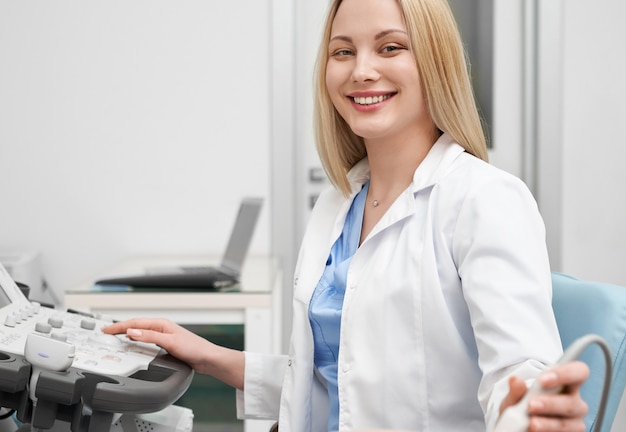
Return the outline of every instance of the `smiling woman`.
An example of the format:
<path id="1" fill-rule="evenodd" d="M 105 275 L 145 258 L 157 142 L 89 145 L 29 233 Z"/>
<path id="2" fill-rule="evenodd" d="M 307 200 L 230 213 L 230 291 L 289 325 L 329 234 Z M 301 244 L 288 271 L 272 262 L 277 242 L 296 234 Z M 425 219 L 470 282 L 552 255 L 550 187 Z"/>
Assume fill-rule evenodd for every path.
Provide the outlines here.
<path id="1" fill-rule="evenodd" d="M 271 355 L 227 349 L 209 342 L 201 343 L 182 327 L 163 320 L 133 320 L 115 324 L 103 330 L 158 344 L 194 366 L 197 371 L 210 374 L 237 388 L 239 414 L 244 417 L 279 420 L 280 432 L 314 432 L 346 430 L 491 431 L 503 410 L 519 401 L 527 391 L 525 381 L 537 379 L 545 388 L 566 387 L 565 394 L 534 397 L 528 411 L 533 431 L 580 430 L 586 407 L 578 392 L 589 370 L 580 362 L 562 364 L 542 374 L 562 351 L 551 303 L 551 277 L 543 223 L 532 195 L 521 180 L 486 163 L 486 145 L 472 91 L 460 36 L 446 0 L 335 0 L 330 7 L 318 55 L 315 117 L 319 154 L 334 186 L 321 193 L 310 216 L 293 278 L 292 329 L 288 355 Z"/>
<path id="2" fill-rule="evenodd" d="M 319 51 L 318 64 L 326 67 L 318 67 L 316 80 L 318 89 L 328 86 L 328 91 L 320 91 L 316 100 L 317 121 L 315 126 L 319 153 L 333 183 L 345 191 L 347 187 L 344 173 L 367 153 L 361 137 L 345 124 L 354 112 L 343 99 L 354 97 L 381 96 L 385 99 L 394 96 L 402 89 L 401 100 L 406 100 L 408 110 L 404 117 L 421 108 L 423 114 L 428 109 L 423 121 L 437 124 L 441 130 L 454 131 L 469 152 L 487 161 L 485 140 L 468 76 L 463 47 L 449 8 L 445 2 L 430 6 L 430 13 L 436 17 L 430 21 L 420 14 L 405 15 L 399 10 L 385 10 L 378 4 L 364 3 L 360 11 L 344 13 L 338 10 L 341 2 L 334 2 L 330 15 L 337 15 L 332 26 L 327 26 L 323 38 L 329 49 Z M 356 86 L 357 79 L 366 84 L 378 78 L 380 73 L 388 73 L 376 86 L 369 86 L 366 93 Z M 427 28 L 437 35 L 438 44 L 431 44 L 425 32 L 417 30 Z M 333 125 L 344 125 L 346 130 L 340 135 L 334 134 Z M 362 20 L 368 20 L 374 29 L 368 36 Z M 344 93 L 349 80 L 353 81 L 351 90 L 354 94 Z M 370 127 L 374 116 L 369 116 L 362 127 Z M 337 33 L 339 28 L 353 32 L 348 35 Z M 379 111 L 367 104 L 362 111 Z M 379 7 L 375 14 L 368 14 L 368 8 Z M 444 64 L 448 65 L 443 78 L 440 69 Z M 442 99 L 449 101 L 444 107 L 441 103 Z M 347 20 L 343 27 L 338 27 L 343 20 Z"/>

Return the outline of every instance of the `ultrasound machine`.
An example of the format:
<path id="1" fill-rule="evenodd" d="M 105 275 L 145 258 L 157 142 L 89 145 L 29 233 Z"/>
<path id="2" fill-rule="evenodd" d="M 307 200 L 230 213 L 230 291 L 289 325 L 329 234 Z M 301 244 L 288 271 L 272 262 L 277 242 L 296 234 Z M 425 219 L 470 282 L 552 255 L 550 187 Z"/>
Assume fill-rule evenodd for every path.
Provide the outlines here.
<path id="1" fill-rule="evenodd" d="M 99 329 L 111 322 L 88 314 L 57 310 L 30 301 L 8 274 L 0 264 L 0 432 L 58 431 L 87 432 L 191 432 L 193 417 L 191 410 L 173 405 L 188 388 L 193 377 L 193 370 L 155 345 L 131 341 L 125 337 L 104 334 Z"/>

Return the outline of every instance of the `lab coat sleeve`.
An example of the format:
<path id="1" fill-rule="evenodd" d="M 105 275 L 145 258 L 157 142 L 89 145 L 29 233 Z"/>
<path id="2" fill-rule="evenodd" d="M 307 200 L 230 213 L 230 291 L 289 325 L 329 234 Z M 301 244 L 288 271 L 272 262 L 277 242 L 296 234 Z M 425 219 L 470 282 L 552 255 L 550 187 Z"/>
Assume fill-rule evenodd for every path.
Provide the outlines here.
<path id="1" fill-rule="evenodd" d="M 545 228 L 534 199 L 522 180 L 496 170 L 494 175 L 472 185 L 461 207 L 454 236 L 453 252 L 462 284 L 463 294 L 468 306 L 479 356 L 479 366 L 483 374 L 477 396 L 485 414 L 487 430 L 491 430 L 497 419 L 501 402 L 508 391 L 508 376 L 516 375 L 523 379 L 532 379 L 561 355 L 560 339 L 551 304 L 551 274 L 545 239 Z"/>
<path id="2" fill-rule="evenodd" d="M 274 420 L 278 419 L 278 415 L 283 382 L 288 363 L 288 357 L 284 355 L 270 355 L 245 352 L 245 362 L 244 391 L 237 390 L 236 394 L 237 408 L 237 418 L 242 419 L 259 419 Z"/>

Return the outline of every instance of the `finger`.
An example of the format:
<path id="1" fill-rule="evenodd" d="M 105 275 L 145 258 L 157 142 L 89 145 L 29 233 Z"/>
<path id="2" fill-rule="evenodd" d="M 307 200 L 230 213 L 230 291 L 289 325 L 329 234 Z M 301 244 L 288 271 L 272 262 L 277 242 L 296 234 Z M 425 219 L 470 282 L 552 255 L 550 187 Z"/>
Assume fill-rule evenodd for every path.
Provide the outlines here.
<path id="1" fill-rule="evenodd" d="M 530 415 L 540 415 L 546 417 L 575 418 L 582 418 L 588 413 L 588 405 L 580 396 L 578 392 L 574 394 L 563 394 L 543 395 L 532 398 L 529 402 L 528 410 Z"/>
<path id="2" fill-rule="evenodd" d="M 562 386 L 571 391 L 575 391 L 582 386 L 589 376 L 589 368 L 584 362 L 576 361 L 555 366 L 551 369 L 542 373 L 538 378 L 539 381 L 543 387 L 548 389 Z"/>
<path id="3" fill-rule="evenodd" d="M 511 376 L 509 379 L 509 391 L 503 400 L 500 406 L 500 413 L 502 413 L 505 409 L 518 403 L 522 398 L 527 391 L 527 387 L 524 381 L 520 377 Z"/>
<path id="4" fill-rule="evenodd" d="M 586 428 L 584 422 L 580 419 L 568 419 L 544 417 L 531 417 L 530 420 L 528 430 L 531 432 L 565 431 L 570 432 L 585 432 Z"/>
<path id="5" fill-rule="evenodd" d="M 102 333 L 112 334 L 116 334 L 125 333 L 128 326 L 129 325 L 125 322 L 120 322 L 116 323 L 110 324 L 101 328 Z"/>
<path id="6" fill-rule="evenodd" d="M 116 334 L 126 333 L 129 328 L 152 330 L 159 332 L 169 332 L 171 326 L 168 320 L 161 319 L 139 318 L 135 318 L 115 323 L 102 328 L 103 333 Z"/>
<path id="7" fill-rule="evenodd" d="M 127 337 L 134 341 L 138 341 L 148 343 L 153 343 L 162 346 L 168 345 L 169 341 L 172 339 L 170 334 L 152 330 L 137 328 L 127 328 L 126 333 Z"/>

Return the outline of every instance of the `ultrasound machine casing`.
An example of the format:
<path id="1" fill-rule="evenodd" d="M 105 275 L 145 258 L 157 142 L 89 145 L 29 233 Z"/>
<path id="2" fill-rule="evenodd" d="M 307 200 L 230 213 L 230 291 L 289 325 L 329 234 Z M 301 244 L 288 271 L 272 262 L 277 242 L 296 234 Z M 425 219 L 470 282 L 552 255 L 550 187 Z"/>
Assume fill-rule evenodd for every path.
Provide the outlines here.
<path id="1" fill-rule="evenodd" d="M 193 416 L 190 410 L 173 405 L 189 386 L 193 377 L 193 370 L 155 345 L 131 341 L 124 336 L 106 335 L 99 330 L 111 322 L 86 314 L 55 310 L 30 301 L 0 264 L 0 407 L 3 412 L 0 417 L 0 432 L 11 432 L 19 427 L 37 430 L 70 430 L 74 432 L 106 432 L 113 431 L 134 432 L 149 424 L 149 429 L 158 432 L 190 432 Z"/>

